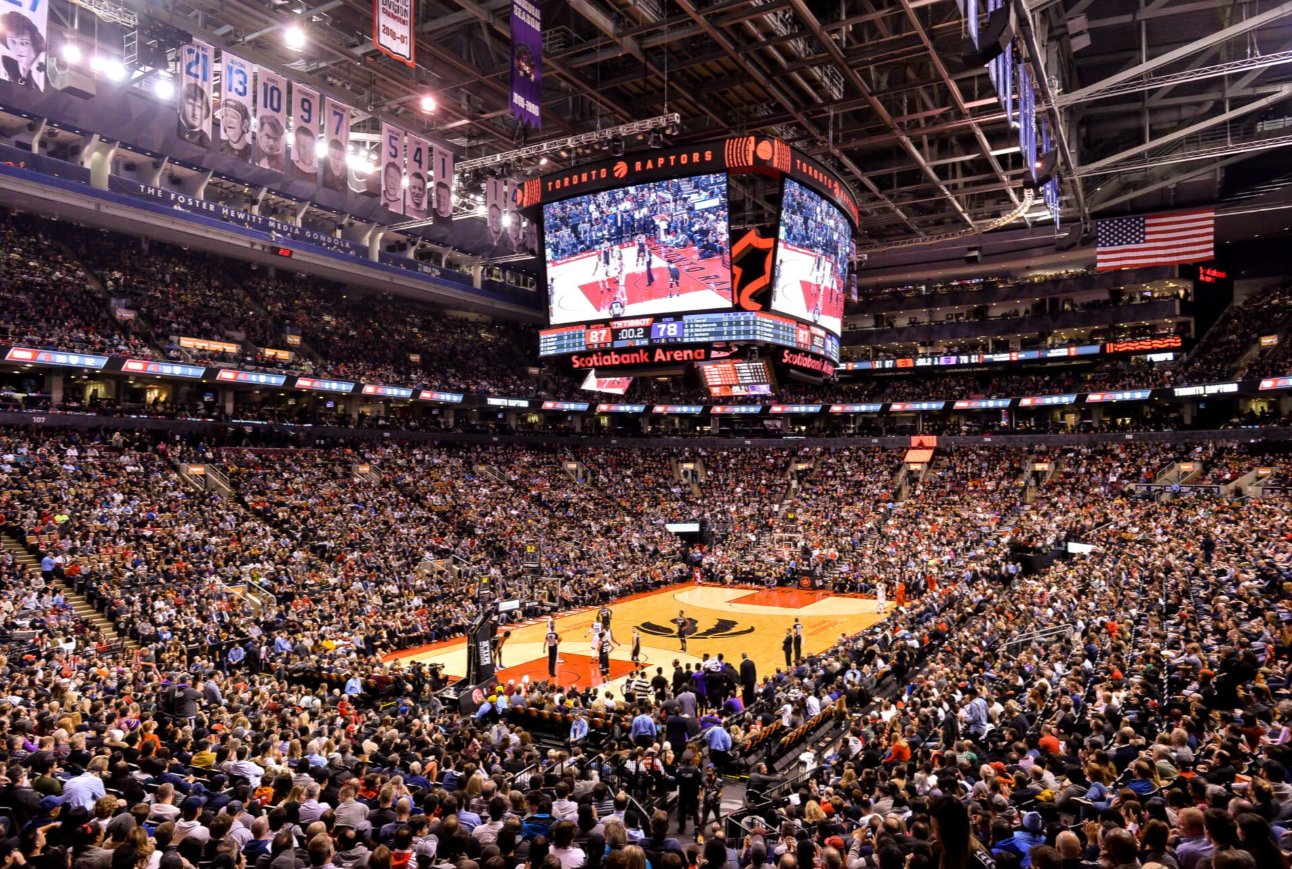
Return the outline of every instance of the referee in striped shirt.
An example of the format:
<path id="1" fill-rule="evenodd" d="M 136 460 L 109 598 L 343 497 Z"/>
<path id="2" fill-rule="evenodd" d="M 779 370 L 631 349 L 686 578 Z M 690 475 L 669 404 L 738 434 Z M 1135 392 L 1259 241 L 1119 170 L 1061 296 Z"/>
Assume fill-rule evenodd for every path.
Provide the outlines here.
<path id="1" fill-rule="evenodd" d="M 632 703 L 646 699 L 650 692 L 650 685 L 646 679 L 644 670 L 637 670 L 629 676 L 625 683 L 624 692 L 626 701 Z"/>

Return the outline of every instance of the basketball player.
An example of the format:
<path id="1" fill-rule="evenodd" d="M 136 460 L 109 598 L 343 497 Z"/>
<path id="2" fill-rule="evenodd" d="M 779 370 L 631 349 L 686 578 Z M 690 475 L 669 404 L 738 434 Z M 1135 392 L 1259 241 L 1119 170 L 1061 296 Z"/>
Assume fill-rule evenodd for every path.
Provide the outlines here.
<path id="1" fill-rule="evenodd" d="M 877 607 L 876 612 L 881 613 L 885 612 L 886 608 L 886 587 L 884 582 L 880 581 L 877 585 L 876 596 Z"/>
<path id="2" fill-rule="evenodd" d="M 668 298 L 681 297 L 680 284 L 680 270 L 676 262 L 668 262 L 669 286 Z"/>
<path id="3" fill-rule="evenodd" d="M 608 678 L 610 674 L 610 654 L 611 650 L 619 645 L 614 639 L 611 631 L 607 628 L 602 632 L 600 646 L 598 652 L 598 661 L 601 676 L 603 680 Z"/>
<path id="4" fill-rule="evenodd" d="M 631 657 L 634 668 L 640 667 L 641 645 L 641 635 L 635 626 L 632 630 L 632 638 Z"/>
<path id="5" fill-rule="evenodd" d="M 608 288 L 607 281 L 609 276 L 611 255 L 610 247 L 608 242 L 601 247 L 594 264 L 594 277 L 599 277 L 598 286 L 600 293 L 600 303 L 598 307 L 599 311 L 604 310 L 604 302 Z"/>
<path id="6" fill-rule="evenodd" d="M 598 619 L 605 630 L 609 630 L 611 621 L 612 613 L 608 606 L 603 605 L 598 614 Z"/>
<path id="7" fill-rule="evenodd" d="M 685 632 L 687 621 L 683 610 L 679 610 L 679 615 L 675 621 L 677 625 L 677 634 L 680 641 L 682 653 L 687 651 L 687 640 Z"/>
<path id="8" fill-rule="evenodd" d="M 615 317 L 623 316 L 626 306 L 626 282 L 624 278 L 624 261 L 621 249 L 616 249 L 611 261 L 610 270 L 611 282 L 614 289 L 614 295 L 610 305 L 610 316 Z"/>
<path id="9" fill-rule="evenodd" d="M 637 246 L 637 252 L 635 265 L 640 268 L 644 263 L 648 263 L 650 258 L 650 254 L 646 244 L 646 240 L 644 234 L 639 233 L 636 240 Z"/>

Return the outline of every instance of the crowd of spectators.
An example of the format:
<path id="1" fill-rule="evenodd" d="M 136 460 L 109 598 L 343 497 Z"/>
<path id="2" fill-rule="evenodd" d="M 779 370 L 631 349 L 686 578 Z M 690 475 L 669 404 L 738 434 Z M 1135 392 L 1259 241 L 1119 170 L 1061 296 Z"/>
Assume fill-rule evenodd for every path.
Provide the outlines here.
<path id="1" fill-rule="evenodd" d="M 0 826 L 26 862 L 126 869 L 205 867 L 457 866 L 687 866 L 811 867 L 1149 865 L 1205 867 L 1282 867 L 1289 769 L 1292 553 L 1286 497 L 1140 499 L 1124 488 L 1186 457 L 1223 476 L 1271 460 L 1252 445 L 1120 445 L 1043 450 L 993 446 L 940 453 L 913 475 L 894 450 L 567 451 L 319 443 L 315 449 L 255 450 L 116 432 L 59 435 L 7 430 L 0 441 L 0 511 L 6 531 L 42 541 L 40 573 L 7 554 L 0 562 L 0 603 L 9 640 L 32 643 L 27 654 L 6 659 Z M 823 563 L 839 589 L 877 595 L 881 582 L 892 613 L 886 621 L 761 677 L 737 703 L 735 681 L 699 700 L 683 667 L 640 695 L 526 684 L 509 689 L 508 704 L 600 712 L 622 703 L 649 722 L 600 746 L 544 755 L 519 719 L 492 711 L 470 720 L 434 697 L 438 673 L 380 662 L 387 651 L 458 634 L 475 607 L 461 587 L 483 571 L 508 584 L 523 540 L 542 539 L 549 569 L 567 574 L 566 608 L 691 578 L 690 560 L 710 582 L 784 582 Z M 722 773 L 745 735 L 779 720 L 792 727 L 831 707 L 844 717 L 844 735 L 789 802 L 770 807 L 749 841 L 728 841 L 720 824 L 693 847 L 669 838 L 670 826 L 689 827 L 692 792 L 722 815 Z M 731 524 L 721 542 L 694 560 L 659 528 L 686 509 Z M 75 612 L 55 579 L 79 589 L 141 647 L 114 650 Z M 189 490 L 170 467 L 179 458 L 226 469 L 234 496 Z M 1081 539 L 1092 552 L 1025 571 L 1019 551 L 1052 552 L 1066 539 Z M 680 804 L 647 816 L 630 797 L 678 790 Z M 676 476 L 675 460 L 703 464 L 697 492 Z M 770 562 L 743 573 L 740 556 L 753 549 L 780 554 Z M 756 769 L 745 787 L 755 793 L 780 780 Z M 647 487 L 669 491 L 656 502 L 635 497 Z M 238 592 L 260 585 L 274 594 L 269 601 Z"/>

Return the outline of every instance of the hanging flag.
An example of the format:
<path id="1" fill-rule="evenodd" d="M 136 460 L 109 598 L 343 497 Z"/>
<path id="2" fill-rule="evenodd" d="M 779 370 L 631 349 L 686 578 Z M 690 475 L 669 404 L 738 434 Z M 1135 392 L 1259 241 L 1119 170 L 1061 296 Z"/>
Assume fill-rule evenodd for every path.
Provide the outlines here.
<path id="1" fill-rule="evenodd" d="M 1214 258 L 1214 209 L 1204 209 L 1143 217 L 1120 218 L 1096 221 L 1097 245 L 1097 269 L 1105 270 L 1204 261 Z"/>
<path id="2" fill-rule="evenodd" d="M 453 182 L 455 157 L 453 153 L 436 145 L 433 149 L 433 174 L 434 186 L 433 207 L 437 225 L 451 224 L 453 212 Z"/>
<path id="3" fill-rule="evenodd" d="M 256 142 L 256 165 L 280 172 L 286 172 L 286 105 L 287 83 L 284 78 L 264 68 L 257 69 Z"/>
<path id="4" fill-rule="evenodd" d="M 292 86 L 292 125 L 291 174 L 293 179 L 318 182 L 318 156 L 317 145 L 319 122 L 319 94 L 315 91 L 293 81 Z"/>
<path id="5" fill-rule="evenodd" d="M 347 192 L 349 186 L 348 181 L 349 173 L 347 161 L 349 152 L 351 113 L 349 106 L 329 98 L 325 98 L 323 123 L 326 148 L 322 176 L 322 186 L 339 193 Z"/>
<path id="6" fill-rule="evenodd" d="M 512 46 L 511 61 L 511 113 L 517 120 L 536 129 L 541 129 L 541 73 L 542 37 L 541 13 L 537 5 L 529 0 L 512 0 L 511 31 Z"/>
<path id="7" fill-rule="evenodd" d="M 383 206 L 398 214 L 404 214 L 404 195 L 403 191 L 404 173 L 404 132 L 384 122 L 381 125 L 381 198 Z"/>
<path id="8" fill-rule="evenodd" d="M 514 251 L 519 252 L 524 252 L 525 246 L 525 222 L 519 210 L 519 200 L 523 198 L 521 182 L 513 178 L 507 178 L 506 182 L 505 195 L 506 209 L 504 221 L 508 238 Z"/>
<path id="9" fill-rule="evenodd" d="M 414 57 L 415 47 L 413 31 L 413 23 L 415 19 L 415 0 L 374 0 L 374 28 L 373 41 L 377 48 L 389 56 L 410 66 L 415 65 Z"/>
<path id="10" fill-rule="evenodd" d="M 503 217 L 506 206 L 505 179 L 488 176 L 486 180 L 486 215 L 488 237 L 491 244 L 498 244 L 501 239 L 503 231 Z"/>
<path id="11" fill-rule="evenodd" d="M 427 141 L 409 133 L 407 137 L 407 186 L 405 200 L 405 215 L 412 219 L 427 219 L 430 207 L 429 195 L 430 191 L 430 146 Z"/>
<path id="12" fill-rule="evenodd" d="M 1044 200 L 1057 228 L 1060 224 L 1061 205 L 1060 201 L 1058 172 L 1044 185 L 1043 190 Z M 1041 118 L 1041 153 L 1048 153 L 1051 149 L 1051 140 L 1048 129 L 1047 119 Z"/>
<path id="13" fill-rule="evenodd" d="M 4 34 L 3 49 L 0 53 L 0 80 L 8 81 L 20 88 L 43 91 L 45 83 L 47 58 L 48 0 L 25 0 L 11 3 L 12 9 L 0 16 L 0 27 Z"/>
<path id="14" fill-rule="evenodd" d="M 212 48 L 207 44 L 195 41 L 181 48 L 181 86 L 178 112 L 177 133 L 180 139 L 203 148 L 209 148 L 211 144 L 212 99 L 211 95 L 212 77 Z"/>
<path id="15" fill-rule="evenodd" d="M 1019 121 L 1018 138 L 1021 156 L 1029 174 L 1034 175 L 1036 171 L 1037 152 L 1036 145 L 1035 110 L 1035 93 L 1031 78 L 1030 67 L 1025 63 L 1019 66 Z"/>
<path id="16" fill-rule="evenodd" d="M 254 66 L 224 50 L 222 54 L 222 77 L 219 109 L 220 153 L 249 163 L 252 158 L 251 134 Z"/>

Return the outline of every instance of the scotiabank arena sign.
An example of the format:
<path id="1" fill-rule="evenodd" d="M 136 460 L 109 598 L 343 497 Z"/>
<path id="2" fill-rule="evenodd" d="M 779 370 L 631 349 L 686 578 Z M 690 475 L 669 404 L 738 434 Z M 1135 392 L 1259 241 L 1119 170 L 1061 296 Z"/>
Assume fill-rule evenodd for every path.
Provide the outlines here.
<path id="1" fill-rule="evenodd" d="M 786 365 L 825 377 L 833 376 L 835 369 L 834 364 L 822 357 L 790 349 L 783 349 L 781 353 L 781 363 Z"/>
<path id="2" fill-rule="evenodd" d="M 571 364 L 574 369 L 608 368 L 630 366 L 667 365 L 706 361 L 728 355 L 725 351 L 716 357 L 710 355 L 712 351 L 706 347 L 682 348 L 661 348 L 643 348 L 620 351 L 611 350 L 571 355 Z"/>

